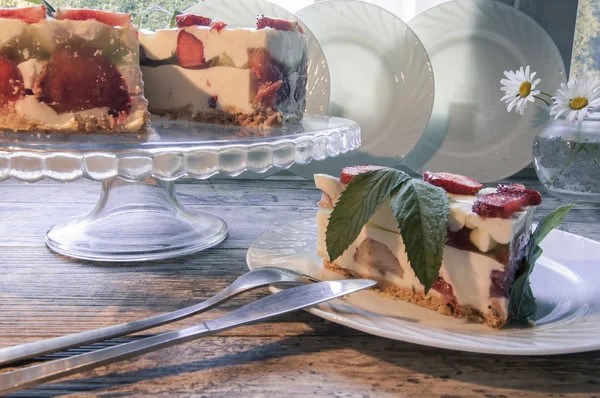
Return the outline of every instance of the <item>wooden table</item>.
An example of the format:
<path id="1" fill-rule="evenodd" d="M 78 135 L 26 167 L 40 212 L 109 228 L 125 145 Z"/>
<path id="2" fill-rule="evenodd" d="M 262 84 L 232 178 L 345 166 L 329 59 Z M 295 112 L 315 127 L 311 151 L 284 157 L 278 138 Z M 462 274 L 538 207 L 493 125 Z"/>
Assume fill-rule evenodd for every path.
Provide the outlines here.
<path id="1" fill-rule="evenodd" d="M 301 396 L 367 397 L 408 396 L 479 397 L 536 396 L 600 396 L 600 356 L 598 352 L 552 357 L 512 357 L 463 353 L 415 345 L 372 336 L 325 321 L 306 312 L 299 312 L 142 356 L 15 394 L 20 397 L 61 396 L 196 396 L 200 397 Z M 87 330 L 155 315 L 195 303 L 216 293 L 246 271 L 245 254 L 252 241 L 274 227 L 314 216 L 320 195 L 311 182 L 210 180 L 199 184 L 179 184 L 178 189 L 180 200 L 192 209 L 209 211 L 225 219 L 230 226 L 230 237 L 218 247 L 183 258 L 149 263 L 107 264 L 71 260 L 52 253 L 44 245 L 44 233 L 52 225 L 68 217 L 87 212 L 93 208 L 100 191 L 100 184 L 84 181 L 62 184 L 46 181 L 30 184 L 8 181 L 0 183 L 0 347 Z M 580 204 L 569 216 L 562 229 L 594 239 L 600 239 L 600 204 Z M 240 297 L 208 313 L 160 328 L 152 333 L 183 327 L 217 316 L 267 293 L 261 290 Z M 547 195 L 537 217 L 556 207 L 560 201 Z M 53 356 L 60 357 L 115 343 L 105 343 Z M 537 180 L 524 180 L 528 186 L 537 187 Z"/>

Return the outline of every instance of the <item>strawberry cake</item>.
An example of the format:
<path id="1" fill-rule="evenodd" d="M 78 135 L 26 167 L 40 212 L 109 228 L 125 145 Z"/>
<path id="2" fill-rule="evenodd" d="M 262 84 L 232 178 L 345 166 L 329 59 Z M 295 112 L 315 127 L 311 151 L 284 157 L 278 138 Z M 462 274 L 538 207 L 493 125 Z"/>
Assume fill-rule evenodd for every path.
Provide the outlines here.
<path id="1" fill-rule="evenodd" d="M 509 317 L 509 291 L 524 262 L 524 256 L 529 241 L 534 207 L 541 203 L 541 195 L 518 184 L 501 185 L 496 188 L 485 188 L 474 179 L 449 173 L 425 173 L 423 181 L 446 190 L 448 214 L 446 228 L 442 227 L 441 249 L 443 253 L 438 275 L 427 294 L 408 259 L 406 246 L 400 233 L 398 219 L 393 213 L 389 196 L 361 229 L 358 236 L 339 257 L 332 260 L 329 255 L 326 236 L 331 214 L 351 181 L 359 174 L 379 167 L 362 167 L 345 168 L 340 178 L 321 174 L 315 175 L 316 186 L 323 192 L 317 216 L 318 232 L 318 255 L 323 258 L 325 267 L 348 276 L 378 280 L 382 293 L 446 314 L 482 323 L 495 328 L 503 327 Z"/>
<path id="2" fill-rule="evenodd" d="M 141 66 L 145 84 L 145 94 L 148 99 L 151 113 L 179 120 L 264 127 L 279 126 L 302 118 L 306 100 L 307 66 L 307 39 L 297 22 L 258 16 L 256 28 L 228 28 L 226 22 L 192 14 L 183 14 L 176 17 L 177 28 L 159 30 L 155 32 L 139 31 L 142 50 Z"/>
<path id="3" fill-rule="evenodd" d="M 137 30 L 128 14 L 113 13 L 91 10 L 57 9 L 50 18 L 44 5 L 26 8 L 10 9 L 0 9 L 0 129 L 18 131 L 58 131 L 115 133 L 140 131 L 145 127 L 148 115 L 139 65 L 139 43 L 137 37 Z"/>

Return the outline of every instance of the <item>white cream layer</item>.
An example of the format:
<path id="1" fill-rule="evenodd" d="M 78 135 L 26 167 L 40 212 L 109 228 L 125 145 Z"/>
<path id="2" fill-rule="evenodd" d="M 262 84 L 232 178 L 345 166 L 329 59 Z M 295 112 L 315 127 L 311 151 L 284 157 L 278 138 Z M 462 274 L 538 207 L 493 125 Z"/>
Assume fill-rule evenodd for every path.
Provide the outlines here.
<path id="1" fill-rule="evenodd" d="M 51 107 L 44 103 L 39 101 L 33 96 L 27 96 L 15 102 L 15 112 L 30 121 L 56 129 L 71 129 L 77 127 L 76 119 L 78 117 L 105 119 L 108 115 L 108 108 L 93 108 L 85 111 L 59 113 L 55 112 Z M 136 131 L 140 129 L 145 121 L 147 110 L 147 101 L 142 97 L 133 97 L 131 110 L 122 127 L 126 131 Z"/>
<path id="2" fill-rule="evenodd" d="M 208 106 L 210 97 L 217 96 L 216 109 L 228 111 L 233 108 L 239 112 L 250 113 L 254 112 L 253 101 L 258 89 L 258 83 L 254 74 L 248 69 L 241 69 L 229 67 L 215 67 L 204 69 L 188 69 L 175 65 L 165 65 L 157 67 L 141 67 L 145 83 L 145 95 L 149 102 L 151 109 L 170 110 L 190 106 L 194 112 L 208 112 L 216 110 Z"/>
<path id="3" fill-rule="evenodd" d="M 471 242 L 481 251 L 485 253 L 491 250 L 499 244 L 508 244 L 516 234 L 520 234 L 525 226 L 530 224 L 533 214 L 533 208 L 529 208 L 525 211 L 515 213 L 509 218 L 482 218 L 471 210 L 473 204 L 479 195 L 496 191 L 492 188 L 481 190 L 479 194 L 471 196 L 448 194 L 450 212 L 449 217 L 449 226 L 452 231 L 457 231 L 464 227 L 472 229 Z M 315 174 L 315 185 L 331 198 L 335 205 L 345 188 L 338 178 L 323 174 Z M 394 232 L 399 233 L 397 223 L 391 211 L 389 200 L 386 200 L 369 221 L 369 223 Z"/>
<path id="4" fill-rule="evenodd" d="M 400 234 L 372 227 L 366 226 L 361 229 L 360 235 L 340 257 L 333 262 L 339 267 L 359 273 L 364 276 L 387 281 L 397 286 L 423 292 L 424 288 L 417 278 L 409 263 L 402 238 Z M 490 298 L 491 272 L 495 270 L 503 270 L 503 265 L 492 258 L 481 254 L 445 246 L 440 274 L 446 282 L 452 285 L 454 295 L 459 305 L 466 305 L 485 313 L 494 300 L 503 308 L 507 307 L 507 298 L 498 297 Z M 400 264 L 401 272 L 389 273 L 379 270 L 362 257 L 363 261 L 358 261 L 354 258 L 358 248 L 367 238 L 384 244 L 393 254 Z M 331 209 L 319 209 L 317 216 L 318 233 L 317 254 L 329 262 L 325 241 L 325 234 Z M 428 294 L 435 297 L 441 297 L 440 293 L 431 289 Z"/>
<path id="5" fill-rule="evenodd" d="M 244 67 L 248 62 L 248 49 L 255 48 L 266 48 L 275 60 L 293 69 L 298 68 L 306 49 L 306 36 L 297 32 L 283 31 L 267 28 L 258 30 L 254 29 L 238 28 L 230 29 L 226 28 L 219 31 L 203 26 L 193 26 L 180 29 L 165 29 L 154 32 L 140 30 L 139 40 L 147 57 L 154 60 L 163 60 L 171 57 L 177 50 L 177 40 L 180 30 L 184 30 L 198 38 L 203 43 L 204 57 L 207 61 L 215 57 L 225 54 L 231 58 L 235 67 Z"/>

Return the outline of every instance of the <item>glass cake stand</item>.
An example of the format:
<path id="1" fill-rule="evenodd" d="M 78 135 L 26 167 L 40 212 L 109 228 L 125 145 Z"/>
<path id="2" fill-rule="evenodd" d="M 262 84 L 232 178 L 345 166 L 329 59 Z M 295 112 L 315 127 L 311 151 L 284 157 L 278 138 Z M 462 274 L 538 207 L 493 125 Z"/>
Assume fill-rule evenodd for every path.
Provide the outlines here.
<path id="1" fill-rule="evenodd" d="M 0 180 L 12 178 L 32 183 L 46 177 L 63 183 L 84 178 L 104 183 L 99 202 L 91 213 L 67 220 L 52 227 L 46 234 L 46 243 L 49 248 L 61 254 L 80 259 L 103 261 L 138 261 L 162 259 L 188 254 L 215 246 L 227 237 L 227 224 L 220 218 L 209 214 L 192 212 L 184 208 L 177 199 L 174 182 L 181 178 L 206 179 L 216 174 L 235 176 L 247 170 L 262 173 L 273 167 L 286 168 L 294 164 L 305 164 L 313 160 L 320 160 L 356 149 L 360 144 L 360 128 L 355 122 L 340 118 L 306 114 L 301 122 L 270 130 L 229 126 L 221 126 L 156 119 L 152 121 L 152 132 L 144 135 L 129 135 L 37 133 L 0 133 Z"/>

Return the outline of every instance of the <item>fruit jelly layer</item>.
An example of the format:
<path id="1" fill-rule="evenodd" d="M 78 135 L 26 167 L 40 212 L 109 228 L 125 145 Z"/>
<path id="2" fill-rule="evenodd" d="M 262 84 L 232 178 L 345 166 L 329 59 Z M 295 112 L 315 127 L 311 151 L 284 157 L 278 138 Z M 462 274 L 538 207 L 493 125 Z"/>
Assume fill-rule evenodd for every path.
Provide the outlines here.
<path id="1" fill-rule="evenodd" d="M 204 57 L 207 61 L 222 56 L 226 54 L 227 66 L 242 68 L 248 67 L 249 59 L 249 49 L 263 49 L 269 52 L 275 60 L 289 69 L 298 69 L 302 63 L 306 49 L 306 37 L 298 32 L 280 31 L 268 28 L 259 30 L 242 28 L 230 29 L 226 28 L 219 31 L 202 26 L 193 26 L 180 29 L 165 29 L 154 32 L 140 30 L 140 43 L 147 58 L 153 60 L 165 60 L 175 58 L 177 51 L 178 36 L 183 32 L 191 34 L 202 43 Z"/>

